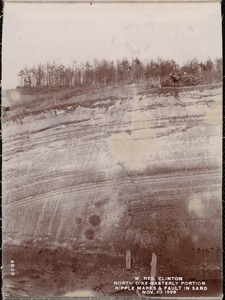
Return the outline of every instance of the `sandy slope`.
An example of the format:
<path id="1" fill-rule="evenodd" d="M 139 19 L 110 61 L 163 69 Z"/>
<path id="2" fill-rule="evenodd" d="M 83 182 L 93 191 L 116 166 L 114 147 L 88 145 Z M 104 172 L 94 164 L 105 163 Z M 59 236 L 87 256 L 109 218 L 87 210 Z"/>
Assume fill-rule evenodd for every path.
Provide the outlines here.
<path id="1" fill-rule="evenodd" d="M 3 121 L 3 206 L 4 218 L 3 222 L 4 238 L 7 251 L 5 262 L 7 271 L 7 260 L 16 257 L 18 278 L 22 276 L 26 286 L 28 278 L 37 289 L 25 288 L 22 294 L 44 295 L 59 294 L 82 287 L 108 294 L 113 291 L 113 281 L 122 275 L 132 277 L 135 272 L 144 275 L 148 272 L 152 251 L 158 255 L 158 275 L 182 276 L 204 279 L 220 279 L 221 219 L 221 114 L 222 100 L 221 89 L 194 90 L 181 93 L 179 102 L 173 95 L 144 94 L 141 86 L 131 85 L 121 87 L 109 88 L 79 96 L 59 103 L 46 103 L 40 107 L 28 108 L 17 107 L 8 112 Z M 132 271 L 127 273 L 124 266 L 125 262 L 124 255 L 126 249 L 131 249 L 133 261 Z M 30 277 L 30 269 L 40 272 L 35 279 Z M 63 276 L 67 278 L 67 284 L 60 288 Z M 48 287 L 43 287 L 43 278 L 48 278 Z M 95 273 L 95 278 L 90 279 L 89 275 Z M 15 282 L 12 276 L 9 280 Z"/>

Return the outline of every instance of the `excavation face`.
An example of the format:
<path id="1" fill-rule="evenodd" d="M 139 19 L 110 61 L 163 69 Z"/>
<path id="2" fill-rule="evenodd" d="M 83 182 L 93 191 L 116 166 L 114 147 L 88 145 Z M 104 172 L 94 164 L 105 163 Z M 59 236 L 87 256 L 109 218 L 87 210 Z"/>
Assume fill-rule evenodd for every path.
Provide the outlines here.
<path id="1" fill-rule="evenodd" d="M 160 274 L 173 274 L 190 278 L 194 277 L 202 279 L 220 278 L 221 224 L 221 106 L 221 89 L 183 92 L 179 96 L 183 105 L 177 105 L 177 100 L 172 95 L 143 94 L 143 89 L 136 85 L 104 90 L 105 101 L 101 102 L 99 94 L 86 94 L 74 99 L 65 100 L 63 106 L 54 110 L 49 106 L 38 108 L 21 113 L 17 108 L 11 110 L 3 123 L 3 190 L 4 194 L 3 205 L 4 218 L 3 223 L 5 254 L 5 262 L 13 257 L 17 262 L 18 275 L 13 284 L 18 285 L 18 280 L 30 280 L 41 295 L 65 295 L 68 291 L 83 290 L 88 286 L 92 292 L 101 291 L 107 294 L 113 293 L 112 282 L 120 276 L 126 278 L 125 257 L 126 250 L 130 250 L 132 257 L 131 278 L 139 270 L 141 276 L 149 275 L 149 268 L 152 252 L 157 254 L 157 269 Z M 55 282 L 53 286 L 42 284 L 47 277 L 49 281 Z M 49 265 L 48 276 L 44 269 Z M 90 280 L 91 274 L 95 274 L 95 279 Z M 205 265 L 210 259 L 210 267 Z"/>

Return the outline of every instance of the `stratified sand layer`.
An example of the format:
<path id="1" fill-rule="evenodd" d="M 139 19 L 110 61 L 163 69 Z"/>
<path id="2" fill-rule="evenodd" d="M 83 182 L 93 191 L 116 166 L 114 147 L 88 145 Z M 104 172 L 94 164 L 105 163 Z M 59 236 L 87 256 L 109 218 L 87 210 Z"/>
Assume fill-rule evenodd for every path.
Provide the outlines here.
<path id="1" fill-rule="evenodd" d="M 126 274 L 124 254 L 127 248 L 132 251 L 133 271 L 145 273 L 149 269 L 152 252 L 156 253 L 158 260 L 158 275 L 184 276 L 188 278 L 219 279 L 221 272 L 221 216 L 222 98 L 221 88 L 181 92 L 179 101 L 172 95 L 143 94 L 139 85 L 129 85 L 124 87 L 107 88 L 93 93 L 89 93 L 58 103 L 53 107 L 49 105 L 33 108 L 15 108 L 8 112 L 3 123 L 3 222 L 4 242 L 8 250 L 5 259 L 7 276 L 7 261 L 15 253 L 18 274 L 32 267 L 32 256 L 35 251 L 43 251 L 39 256 L 34 256 L 33 268 L 48 277 L 47 269 L 56 274 L 60 272 L 60 265 L 65 267 L 66 277 L 75 278 L 82 276 L 90 281 L 84 283 L 70 282 L 70 289 L 84 287 L 93 290 L 97 282 L 101 282 L 100 277 L 104 277 L 102 285 L 96 289 L 106 293 L 112 292 L 113 287 L 109 283 L 122 274 Z M 82 255 L 83 265 L 79 261 L 79 266 L 73 267 L 65 261 L 75 260 L 76 255 Z M 33 291 L 33 295 L 47 293 L 38 288 Z M 89 258 L 85 263 L 85 255 L 98 258 L 93 260 L 92 267 Z M 85 275 L 97 273 L 95 280 L 91 280 Z M 48 260 L 49 269 L 45 266 L 46 260 L 41 261 L 38 257 L 44 257 Z M 59 254 L 42 254 L 46 248 L 47 253 L 57 250 Z M 34 285 L 41 285 L 39 274 Z M 23 249 L 25 257 L 18 249 Z M 112 266 L 108 267 L 107 258 Z"/>

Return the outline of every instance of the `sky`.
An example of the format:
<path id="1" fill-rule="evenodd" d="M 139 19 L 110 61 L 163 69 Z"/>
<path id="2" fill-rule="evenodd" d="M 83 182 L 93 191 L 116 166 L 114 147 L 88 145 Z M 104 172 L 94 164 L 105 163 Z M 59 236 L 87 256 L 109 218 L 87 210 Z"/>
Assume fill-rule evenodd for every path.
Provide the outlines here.
<path id="1" fill-rule="evenodd" d="M 19 84 L 18 75 L 19 71 L 25 67 L 32 67 L 42 63 L 56 61 L 70 66 L 74 60 L 78 62 L 92 61 L 96 58 L 117 60 L 125 57 L 131 59 L 137 57 L 142 60 L 162 58 L 173 59 L 178 63 L 182 64 L 193 58 L 204 60 L 212 58 L 222 57 L 222 37 L 220 3 L 174 3 L 170 4 L 162 3 L 107 3 L 86 4 L 76 3 L 5 3 L 3 23 L 2 85 L 3 89 L 14 88 Z"/>

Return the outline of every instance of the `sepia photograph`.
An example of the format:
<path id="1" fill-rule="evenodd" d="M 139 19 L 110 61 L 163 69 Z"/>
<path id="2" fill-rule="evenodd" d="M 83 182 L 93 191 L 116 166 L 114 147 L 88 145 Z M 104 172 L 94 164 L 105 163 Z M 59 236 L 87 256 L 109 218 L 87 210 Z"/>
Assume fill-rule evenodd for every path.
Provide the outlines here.
<path id="1" fill-rule="evenodd" d="M 5 2 L 3 20 L 2 61 L 2 174 L 3 293 L 4 299 L 36 299 L 108 297 L 160 298 L 222 299 L 222 66 L 222 31 L 221 2 L 126 3 L 37 3 Z"/>

